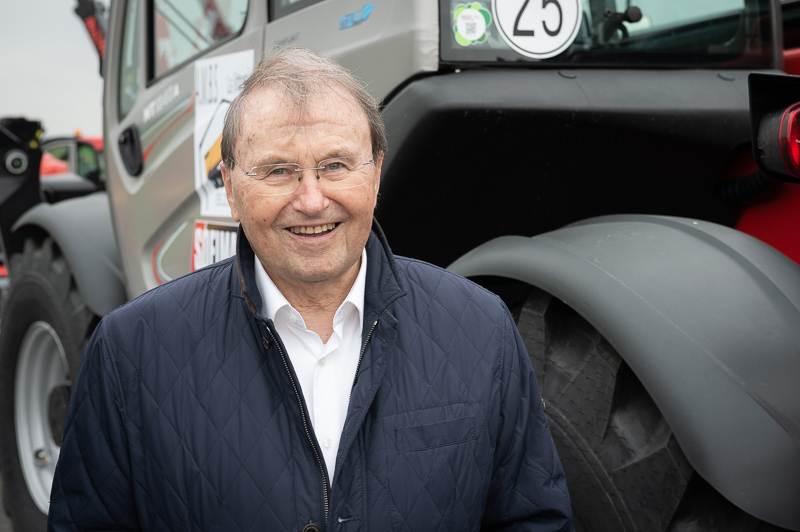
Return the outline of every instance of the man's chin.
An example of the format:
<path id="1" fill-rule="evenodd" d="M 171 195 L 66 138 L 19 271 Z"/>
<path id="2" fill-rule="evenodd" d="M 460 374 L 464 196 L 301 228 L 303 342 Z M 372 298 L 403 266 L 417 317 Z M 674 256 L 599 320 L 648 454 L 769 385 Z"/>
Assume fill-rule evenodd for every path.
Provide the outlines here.
<path id="1" fill-rule="evenodd" d="M 319 260 L 310 260 L 302 261 L 293 265 L 286 273 L 283 280 L 299 285 L 306 284 L 310 286 L 322 283 L 329 283 L 339 280 L 352 282 L 357 275 L 360 264 L 360 254 L 354 262 L 348 261 L 344 264 L 339 262 L 338 264 Z M 273 278 L 273 273 L 267 270 L 271 278 Z"/>

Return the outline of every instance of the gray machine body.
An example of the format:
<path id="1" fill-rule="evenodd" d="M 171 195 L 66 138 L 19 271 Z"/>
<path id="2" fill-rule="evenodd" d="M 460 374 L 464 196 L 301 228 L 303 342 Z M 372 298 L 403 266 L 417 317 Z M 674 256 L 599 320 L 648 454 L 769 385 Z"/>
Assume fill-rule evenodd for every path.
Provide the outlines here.
<path id="1" fill-rule="evenodd" d="M 547 291 L 577 311 L 608 339 L 652 395 L 694 469 L 730 501 L 756 517 L 792 530 L 800 530 L 800 267 L 782 254 L 748 235 L 713 223 L 681 218 L 650 216 L 609 216 L 589 220 L 531 238 L 508 236 L 491 240 L 452 263 L 449 269 L 467 277 L 491 275 L 519 280 Z"/>

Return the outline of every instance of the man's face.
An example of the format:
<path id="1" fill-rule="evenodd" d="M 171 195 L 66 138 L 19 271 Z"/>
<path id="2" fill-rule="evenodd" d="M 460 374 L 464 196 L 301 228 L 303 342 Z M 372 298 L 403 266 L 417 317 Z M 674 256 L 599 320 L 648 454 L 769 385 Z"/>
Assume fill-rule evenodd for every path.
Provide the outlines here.
<path id="1" fill-rule="evenodd" d="M 266 196 L 268 186 L 254 177 L 245 176 L 241 168 L 223 169 L 225 187 L 233 218 L 242 224 L 244 232 L 268 274 L 279 287 L 309 288 L 316 283 L 354 278 L 360 264 L 361 253 L 369 235 L 379 186 L 382 159 L 359 169 L 367 183 L 354 188 L 327 190 L 312 171 L 305 171 L 299 187 L 294 193 L 278 196 Z M 371 140 L 367 118 L 355 101 L 340 90 L 310 97 L 304 113 L 300 114 L 292 107 L 290 98 L 269 88 L 249 94 L 242 109 L 242 134 L 235 145 L 234 158 L 248 172 L 253 166 L 279 162 L 298 163 L 301 168 L 310 168 L 326 158 L 347 155 L 371 157 Z"/>

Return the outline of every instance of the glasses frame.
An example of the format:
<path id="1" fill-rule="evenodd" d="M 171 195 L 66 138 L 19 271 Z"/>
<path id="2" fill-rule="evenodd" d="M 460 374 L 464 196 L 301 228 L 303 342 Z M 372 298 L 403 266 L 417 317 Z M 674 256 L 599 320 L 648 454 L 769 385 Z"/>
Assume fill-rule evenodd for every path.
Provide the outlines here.
<path id="1" fill-rule="evenodd" d="M 235 160 L 231 159 L 232 162 L 241 169 L 244 175 L 260 180 L 264 179 L 253 171 L 258 167 L 270 166 L 297 167 L 292 169 L 297 177 L 297 185 L 291 192 L 275 193 L 259 193 L 260 196 L 279 196 L 293 194 L 299 188 L 304 172 L 311 170 L 315 171 L 318 181 L 322 181 L 318 172 L 326 167 L 321 163 L 354 157 L 367 158 L 364 156 L 345 156 L 343 157 L 331 157 L 317 162 L 315 167 L 301 168 L 299 163 L 278 163 L 253 166 L 249 172 Z M 348 168 L 348 172 L 354 172 L 361 169 L 367 165 L 376 163 L 376 157 L 372 153 L 372 159 L 358 163 L 357 167 L 352 170 Z M 347 187 L 343 187 L 335 190 L 344 190 L 350 188 L 354 188 L 365 185 L 366 181 L 363 183 Z"/>

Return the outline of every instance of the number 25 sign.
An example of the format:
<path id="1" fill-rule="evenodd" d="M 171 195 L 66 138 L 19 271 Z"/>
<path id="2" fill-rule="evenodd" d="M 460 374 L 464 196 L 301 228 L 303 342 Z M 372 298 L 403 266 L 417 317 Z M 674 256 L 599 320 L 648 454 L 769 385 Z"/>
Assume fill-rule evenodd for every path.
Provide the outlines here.
<path id="1" fill-rule="evenodd" d="M 564 51 L 576 38 L 582 16 L 581 0 L 493 0 L 492 5 L 495 22 L 503 38 L 510 47 L 525 56 L 538 59 L 543 59 L 555 56 Z"/>

